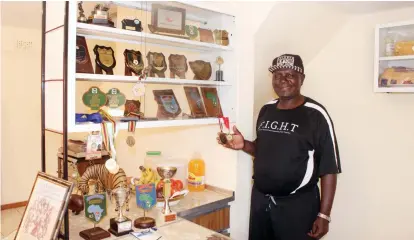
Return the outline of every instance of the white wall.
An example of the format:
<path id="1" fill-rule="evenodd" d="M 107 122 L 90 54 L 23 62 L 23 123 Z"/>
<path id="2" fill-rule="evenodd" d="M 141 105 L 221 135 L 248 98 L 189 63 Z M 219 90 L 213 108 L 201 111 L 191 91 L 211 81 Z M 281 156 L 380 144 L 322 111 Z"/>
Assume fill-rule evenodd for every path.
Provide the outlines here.
<path id="1" fill-rule="evenodd" d="M 2 204 L 24 201 L 28 198 L 36 173 L 40 168 L 40 53 L 41 39 L 40 30 L 41 16 L 40 7 L 41 3 L 25 5 L 26 7 L 37 13 L 38 18 L 33 18 L 30 22 L 30 26 L 26 26 L 23 21 L 11 21 L 16 18 L 17 10 L 14 15 L 9 12 L 17 9 L 15 3 L 2 3 L 2 18 L 1 35 L 8 37 L 3 37 L 1 43 L 1 56 L 3 61 L 1 63 L 1 139 L 1 153 L 2 165 L 1 186 Z M 32 49 L 26 51 L 16 48 L 17 40 L 32 41 L 33 45 Z M 37 21 L 38 28 L 32 28 Z"/>
<path id="2" fill-rule="evenodd" d="M 345 240 L 352 239 L 390 239 L 407 240 L 414 239 L 414 231 L 412 217 L 414 196 L 411 192 L 413 162 L 411 149 L 414 129 L 409 127 L 414 118 L 413 108 L 414 94 L 373 94 L 374 24 L 412 19 L 413 7 L 405 9 L 355 15 L 339 16 L 342 22 L 322 46 L 318 45 L 312 31 L 305 27 L 301 30 L 306 38 L 285 50 L 307 55 L 308 48 L 317 48 L 318 52 L 310 58 L 305 59 L 305 71 L 307 76 L 304 84 L 303 93 L 319 101 L 327 107 L 335 124 L 343 170 L 343 174 L 339 178 L 337 193 L 332 213 L 333 220 L 330 226 L 330 232 L 325 239 Z M 269 43 L 266 49 L 258 50 L 263 52 L 263 58 L 272 59 L 285 48 Z M 256 85 L 270 85 L 270 75 L 256 79 Z M 255 92 L 272 98 L 270 91 L 261 93 L 259 88 Z M 338 21 L 337 15 L 331 15 L 328 21 Z M 307 14 L 310 9 L 306 7 L 300 14 Z M 291 38 L 284 38 L 283 41 L 290 42 Z M 354 13 L 349 8 L 347 14 Z M 273 25 L 270 21 L 264 25 Z M 270 35 L 267 41 L 273 41 Z M 256 70 L 263 66 L 256 66 Z M 353 6 L 358 9 L 357 3 Z M 312 25 L 317 22 L 308 22 Z M 259 104 L 257 98 L 255 104 Z"/>

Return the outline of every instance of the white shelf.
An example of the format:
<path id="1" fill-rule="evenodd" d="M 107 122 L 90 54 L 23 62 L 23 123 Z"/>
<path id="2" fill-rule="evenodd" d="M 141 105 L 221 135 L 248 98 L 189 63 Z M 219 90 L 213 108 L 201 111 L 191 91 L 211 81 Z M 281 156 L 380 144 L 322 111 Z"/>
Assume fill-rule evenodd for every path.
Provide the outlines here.
<path id="1" fill-rule="evenodd" d="M 195 41 L 184 39 L 166 36 L 148 33 L 121 29 L 83 23 L 77 23 L 77 35 L 84 36 L 88 38 L 91 38 L 103 40 L 122 42 L 126 42 L 134 44 L 147 43 L 171 46 L 202 51 L 231 51 L 234 49 L 232 47 L 202 42 Z"/>
<path id="2" fill-rule="evenodd" d="M 414 55 L 407 55 L 403 56 L 396 56 L 384 57 L 380 57 L 379 60 L 382 61 L 389 61 L 406 60 L 414 60 Z"/>
<path id="3" fill-rule="evenodd" d="M 149 77 L 141 82 L 148 84 L 157 84 L 180 85 L 187 85 L 220 86 L 231 86 L 231 84 L 227 82 L 216 81 L 208 80 L 194 80 L 188 79 L 166 78 L 159 78 Z M 89 74 L 77 73 L 76 76 L 77 81 L 85 81 L 108 82 L 116 82 L 135 83 L 139 80 L 137 76 L 129 76 L 113 75 L 93 74 Z"/>
<path id="4" fill-rule="evenodd" d="M 191 119 L 169 120 L 165 120 L 143 121 L 138 121 L 136 124 L 136 128 L 152 128 L 169 127 L 192 126 L 205 125 L 218 124 L 218 118 L 204 118 L 202 119 Z M 101 125 L 92 123 L 82 123 L 80 124 L 76 124 L 74 128 L 69 132 L 79 132 L 100 131 L 101 129 Z M 128 122 L 122 122 L 117 124 L 117 128 L 120 130 L 124 130 L 128 128 Z"/>

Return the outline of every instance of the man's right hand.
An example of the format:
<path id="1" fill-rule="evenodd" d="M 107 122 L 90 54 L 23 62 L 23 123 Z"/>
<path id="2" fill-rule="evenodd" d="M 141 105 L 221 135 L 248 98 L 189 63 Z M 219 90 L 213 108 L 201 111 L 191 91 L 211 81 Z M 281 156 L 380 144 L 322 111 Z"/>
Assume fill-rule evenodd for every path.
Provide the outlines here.
<path id="1" fill-rule="evenodd" d="M 233 126 L 233 129 L 232 140 L 228 140 L 226 144 L 223 144 L 220 139 L 219 134 L 220 136 L 221 132 L 219 132 L 217 138 L 217 142 L 225 147 L 236 150 L 242 150 L 244 146 L 244 139 L 243 135 L 239 132 L 236 126 Z"/>

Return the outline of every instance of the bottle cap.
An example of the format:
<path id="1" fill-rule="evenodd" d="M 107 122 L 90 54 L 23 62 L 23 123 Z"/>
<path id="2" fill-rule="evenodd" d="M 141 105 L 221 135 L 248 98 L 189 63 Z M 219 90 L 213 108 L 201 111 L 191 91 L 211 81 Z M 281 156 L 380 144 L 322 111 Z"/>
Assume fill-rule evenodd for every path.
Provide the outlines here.
<path id="1" fill-rule="evenodd" d="M 148 156 L 160 156 L 161 155 L 161 151 L 147 151 L 146 154 Z"/>

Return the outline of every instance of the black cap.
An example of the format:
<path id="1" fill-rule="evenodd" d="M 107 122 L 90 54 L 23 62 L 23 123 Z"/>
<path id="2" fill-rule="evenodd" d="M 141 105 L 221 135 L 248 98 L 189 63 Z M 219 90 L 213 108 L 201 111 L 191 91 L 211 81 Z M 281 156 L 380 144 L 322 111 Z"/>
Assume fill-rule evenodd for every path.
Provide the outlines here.
<path id="1" fill-rule="evenodd" d="M 275 70 L 282 69 L 291 69 L 298 72 L 302 74 L 304 74 L 304 69 L 303 62 L 300 56 L 298 55 L 288 54 L 284 54 L 274 59 L 270 68 L 269 66 L 269 70 L 272 74 Z"/>

